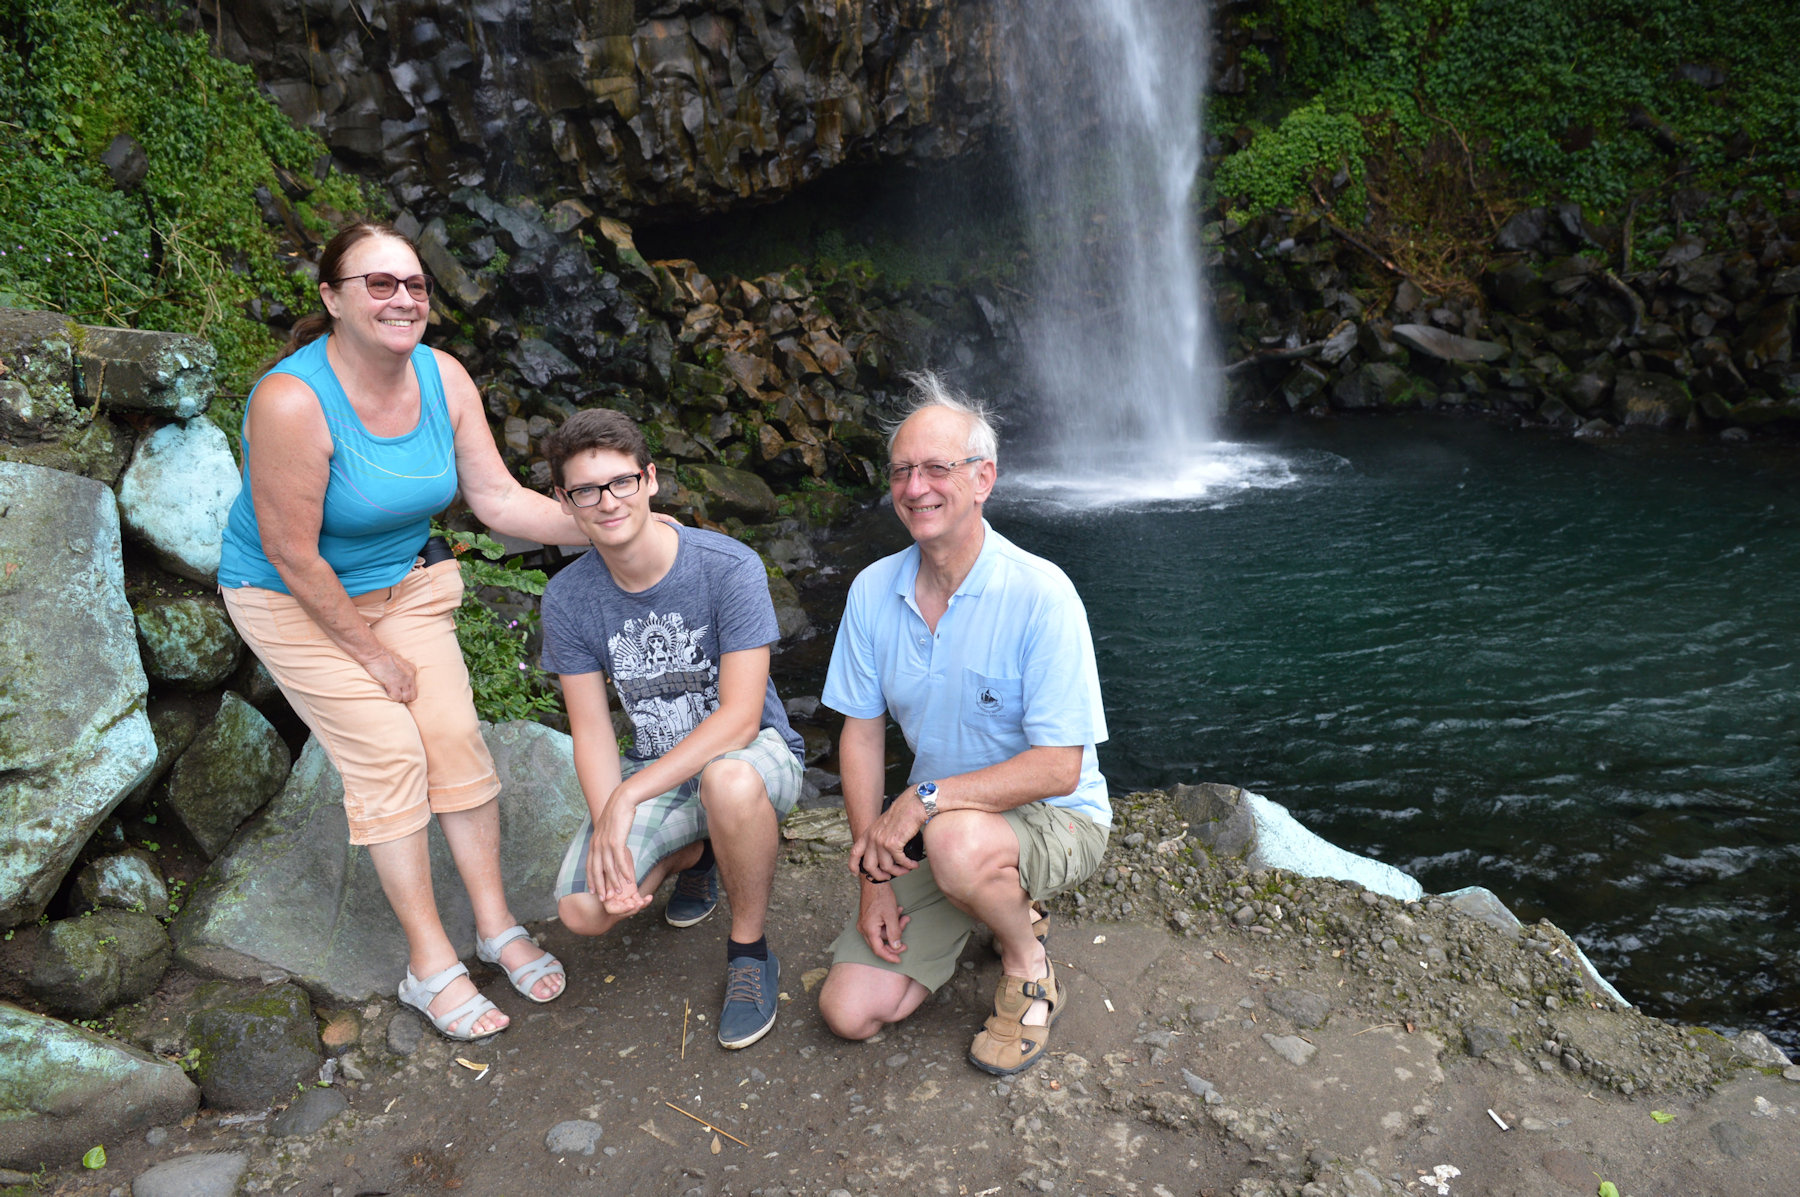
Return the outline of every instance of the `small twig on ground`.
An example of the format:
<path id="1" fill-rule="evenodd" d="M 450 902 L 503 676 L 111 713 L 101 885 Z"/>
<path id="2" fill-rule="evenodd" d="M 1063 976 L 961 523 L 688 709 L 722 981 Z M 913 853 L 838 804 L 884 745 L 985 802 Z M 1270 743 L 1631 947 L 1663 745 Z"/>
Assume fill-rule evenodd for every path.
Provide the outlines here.
<path id="1" fill-rule="evenodd" d="M 680 1050 L 680 1058 L 685 1060 L 685 1046 L 688 1035 L 688 1024 L 691 1007 L 690 1003 L 684 999 L 684 1016 L 681 1035 Z"/>
<path id="2" fill-rule="evenodd" d="M 750 1147 L 747 1143 L 705 1120 L 665 1100 L 664 1104 L 673 1110 L 698 1122 L 717 1133 L 743 1146 Z"/>
<path id="3" fill-rule="evenodd" d="M 1366 1028 L 1362 1031 L 1354 1033 L 1353 1037 L 1379 1029 L 1392 1029 L 1399 1028 L 1404 1024 L 1396 1023 L 1388 1023 L 1386 1024 L 1379 1024 Z"/>

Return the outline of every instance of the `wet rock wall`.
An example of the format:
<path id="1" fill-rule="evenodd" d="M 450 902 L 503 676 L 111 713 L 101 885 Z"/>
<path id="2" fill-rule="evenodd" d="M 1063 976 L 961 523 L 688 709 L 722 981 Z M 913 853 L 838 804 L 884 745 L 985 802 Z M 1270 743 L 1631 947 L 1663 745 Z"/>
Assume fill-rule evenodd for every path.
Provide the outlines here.
<path id="1" fill-rule="evenodd" d="M 990 0 L 717 0 L 708 4 L 620 0 L 200 0 L 200 18 L 226 56 L 252 66 L 267 91 L 296 123 L 319 131 L 339 163 L 384 181 L 401 204 L 418 205 L 467 186 L 493 194 L 579 195 L 612 216 L 682 218 L 782 196 L 843 162 L 874 158 L 943 158 L 976 146 L 993 120 Z"/>

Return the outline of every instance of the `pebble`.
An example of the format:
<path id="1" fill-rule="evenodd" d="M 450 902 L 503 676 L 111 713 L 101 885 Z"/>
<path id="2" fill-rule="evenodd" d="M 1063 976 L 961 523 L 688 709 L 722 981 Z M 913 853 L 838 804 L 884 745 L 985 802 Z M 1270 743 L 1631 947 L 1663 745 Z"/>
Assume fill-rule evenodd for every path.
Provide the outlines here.
<path id="1" fill-rule="evenodd" d="M 273 1119 L 270 1128 L 271 1134 L 278 1137 L 311 1135 L 348 1108 L 348 1100 L 337 1090 L 312 1088 L 305 1091 L 284 1111 Z"/>
<path id="2" fill-rule="evenodd" d="M 146 1132 L 144 1138 L 147 1145 L 154 1147 L 161 1147 L 169 1139 L 169 1131 L 162 1127 L 153 1127 Z"/>
<path id="3" fill-rule="evenodd" d="M 223 1152 L 182 1156 L 156 1165 L 136 1177 L 132 1183 L 132 1197 L 232 1197 L 237 1191 L 238 1183 L 249 1167 L 249 1155 L 242 1152 Z"/>
<path id="4" fill-rule="evenodd" d="M 586 1120 L 568 1120 L 557 1124 L 548 1131 L 545 1138 L 546 1151 L 554 1155 L 580 1154 L 590 1156 L 594 1154 L 599 1139 L 603 1132 L 600 1124 Z"/>
<path id="5" fill-rule="evenodd" d="M 419 1047 L 423 1037 L 424 1023 L 414 1011 L 404 1009 L 397 1012 L 388 1024 L 386 1038 L 388 1050 L 396 1055 L 404 1057 L 412 1055 Z"/>
<path id="6" fill-rule="evenodd" d="M 1794 1082 L 1800 1082 L 1800 1066 L 1789 1066 L 1783 1070 L 1782 1074 L 1785 1079 Z"/>
<path id="7" fill-rule="evenodd" d="M 1276 1054 L 1288 1062 L 1297 1066 L 1305 1066 L 1317 1051 L 1317 1046 L 1297 1036 L 1276 1036 L 1265 1032 L 1261 1037 Z"/>
<path id="8" fill-rule="evenodd" d="M 891 1069 L 897 1069 L 905 1065 L 908 1061 L 909 1057 L 907 1053 L 902 1052 L 895 1053 L 886 1058 L 885 1065 Z"/>
<path id="9" fill-rule="evenodd" d="M 1181 1072 L 1185 1084 L 1193 1094 L 1205 1100 L 1217 1096 L 1216 1087 L 1203 1078 L 1184 1068 Z"/>

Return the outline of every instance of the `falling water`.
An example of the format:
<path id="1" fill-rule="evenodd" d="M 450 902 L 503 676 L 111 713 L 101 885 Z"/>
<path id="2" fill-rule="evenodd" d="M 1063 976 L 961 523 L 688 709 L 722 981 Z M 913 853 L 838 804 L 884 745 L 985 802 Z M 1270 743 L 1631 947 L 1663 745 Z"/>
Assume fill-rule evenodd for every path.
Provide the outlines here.
<path id="1" fill-rule="evenodd" d="M 1206 5 L 1195 0 L 1034 0 L 1017 6 L 1006 36 L 1006 67 L 1016 126 L 1015 174 L 1027 211 L 1032 258 L 1033 323 L 1026 334 L 1031 363 L 1033 457 L 1024 482 L 1053 476 L 1061 487 L 1103 477 L 1161 478 L 1164 494 L 1203 492 L 1219 376 L 1208 333 L 1193 193 L 1201 155 Z"/>

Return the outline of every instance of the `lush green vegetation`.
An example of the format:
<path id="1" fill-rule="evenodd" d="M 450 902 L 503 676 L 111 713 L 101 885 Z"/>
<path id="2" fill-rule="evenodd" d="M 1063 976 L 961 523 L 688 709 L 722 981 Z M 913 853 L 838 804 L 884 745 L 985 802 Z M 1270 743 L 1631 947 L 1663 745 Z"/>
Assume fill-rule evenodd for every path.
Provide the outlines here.
<path id="1" fill-rule="evenodd" d="M 283 269 L 254 192 L 260 186 L 280 197 L 279 167 L 294 187 L 314 187 L 313 167 L 324 147 L 257 93 L 250 70 L 213 55 L 203 34 L 179 30 L 184 6 L 133 5 L 125 0 L 0 0 L 0 281 L 0 304 L 58 310 L 84 322 L 189 331 L 208 336 L 220 352 L 223 391 L 241 393 L 257 365 L 280 344 L 244 307 L 262 295 L 300 311 L 315 302 L 307 285 Z M 333 176 L 292 207 L 294 219 L 311 234 L 328 235 L 338 211 L 364 208 L 362 188 L 348 177 Z M 99 157 L 120 133 L 131 134 L 145 149 L 149 168 L 140 188 L 128 195 L 115 186 Z"/>
<path id="2" fill-rule="evenodd" d="M 1573 198 L 1603 220 L 1636 199 L 1678 188 L 1776 192 L 1800 181 L 1800 5 L 1789 0 L 1267 0 L 1258 18 L 1278 34 L 1279 62 L 1254 45 L 1242 60 L 1250 93 L 1214 104 L 1215 124 L 1239 129 L 1240 148 L 1224 159 L 1215 175 L 1215 195 L 1239 215 L 1323 199 L 1351 214 L 1362 206 L 1365 176 L 1375 202 L 1454 179 L 1467 203 L 1501 192 L 1532 198 Z"/>
<path id="3" fill-rule="evenodd" d="M 512 619 L 496 611 L 477 596 L 478 588 L 491 587 L 540 598 L 548 581 L 544 571 L 523 568 L 518 558 L 504 560 L 503 546 L 482 532 L 448 532 L 436 526 L 433 533 L 446 536 L 458 554 L 466 593 L 455 617 L 456 634 L 469 670 L 476 708 L 482 718 L 495 722 L 534 718 L 541 713 L 562 710 L 561 701 L 545 673 L 529 660 L 527 643 L 540 618 L 534 604 Z"/>

